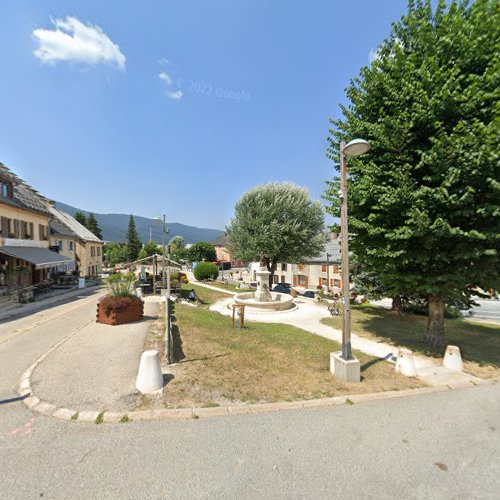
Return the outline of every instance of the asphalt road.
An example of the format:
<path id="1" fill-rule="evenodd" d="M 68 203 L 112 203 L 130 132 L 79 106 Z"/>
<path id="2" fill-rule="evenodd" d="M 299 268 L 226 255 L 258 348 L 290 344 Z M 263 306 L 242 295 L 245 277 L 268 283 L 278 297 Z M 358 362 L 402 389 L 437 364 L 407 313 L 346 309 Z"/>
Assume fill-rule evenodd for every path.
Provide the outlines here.
<path id="1" fill-rule="evenodd" d="M 36 316 L 0 325 L 0 499 L 62 498 L 266 498 L 400 498 L 445 499 L 498 498 L 500 480 L 500 384 L 391 400 L 325 408 L 216 418 L 100 425 L 61 421 L 30 412 L 16 397 L 15 388 L 19 376 L 28 365 L 71 331 L 91 319 L 95 313 L 95 304 L 77 306 L 73 304 L 51 309 L 54 318 Z M 64 308 L 74 308 L 64 315 Z"/>

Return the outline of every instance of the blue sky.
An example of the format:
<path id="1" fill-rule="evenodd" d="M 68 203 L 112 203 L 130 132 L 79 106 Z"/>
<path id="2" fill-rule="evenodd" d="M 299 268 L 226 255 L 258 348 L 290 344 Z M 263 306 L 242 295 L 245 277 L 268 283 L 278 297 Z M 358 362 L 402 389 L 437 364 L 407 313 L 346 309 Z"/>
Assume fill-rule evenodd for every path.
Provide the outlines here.
<path id="1" fill-rule="evenodd" d="M 88 210 L 103 213 L 131 213 L 149 217 L 166 212 L 168 220 L 204 227 L 223 228 L 231 217 L 235 201 L 251 186 L 275 180 L 290 180 L 310 189 L 312 198 L 319 199 L 324 189 L 324 181 L 334 173 L 326 154 L 329 117 L 338 117 L 340 102 L 345 102 L 344 89 L 362 65 L 369 63 L 370 54 L 389 33 L 391 21 L 399 19 L 406 7 L 406 0 L 318 0 L 313 2 L 285 0 L 168 1 L 164 0 L 86 1 L 0 0 L 0 59 L 3 71 L 0 80 L 0 160 L 24 178 L 45 196 Z"/>

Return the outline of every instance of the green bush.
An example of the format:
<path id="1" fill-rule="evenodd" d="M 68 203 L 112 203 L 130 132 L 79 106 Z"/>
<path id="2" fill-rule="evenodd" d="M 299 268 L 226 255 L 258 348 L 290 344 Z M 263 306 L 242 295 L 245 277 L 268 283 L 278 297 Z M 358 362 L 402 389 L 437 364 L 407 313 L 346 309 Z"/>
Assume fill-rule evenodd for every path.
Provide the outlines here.
<path id="1" fill-rule="evenodd" d="M 135 278 L 132 273 L 125 274 L 119 273 L 115 273 L 110 275 L 107 279 L 107 284 L 110 291 L 110 295 L 114 297 L 129 297 L 134 296 Z"/>
<path id="2" fill-rule="evenodd" d="M 194 275 L 197 280 L 202 281 L 206 280 L 211 279 L 215 280 L 218 276 L 219 272 L 217 267 L 214 263 L 210 262 L 199 262 L 196 267 L 194 271 Z"/>

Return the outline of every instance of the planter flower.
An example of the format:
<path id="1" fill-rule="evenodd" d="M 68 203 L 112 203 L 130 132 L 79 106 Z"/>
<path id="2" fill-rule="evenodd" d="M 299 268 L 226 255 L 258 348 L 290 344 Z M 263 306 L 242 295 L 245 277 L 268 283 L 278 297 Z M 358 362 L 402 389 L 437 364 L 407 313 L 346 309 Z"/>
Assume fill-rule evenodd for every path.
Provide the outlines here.
<path id="1" fill-rule="evenodd" d="M 134 280 L 134 276 L 130 274 L 126 275 L 118 274 L 113 274 L 108 279 L 108 286 L 111 292 L 99 302 L 97 308 L 97 322 L 112 325 L 118 325 L 135 321 L 142 319 L 144 311 L 144 302 L 133 293 Z"/>

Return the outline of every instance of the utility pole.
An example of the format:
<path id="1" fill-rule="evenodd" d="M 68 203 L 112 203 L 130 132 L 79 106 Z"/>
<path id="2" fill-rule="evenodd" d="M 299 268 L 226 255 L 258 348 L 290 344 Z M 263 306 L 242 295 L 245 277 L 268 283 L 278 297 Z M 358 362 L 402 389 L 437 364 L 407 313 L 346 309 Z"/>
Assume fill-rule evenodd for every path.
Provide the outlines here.
<path id="1" fill-rule="evenodd" d="M 327 251 L 326 256 L 327 276 L 327 291 L 329 294 L 330 290 L 330 280 L 329 263 L 329 259 L 330 255 Z"/>

